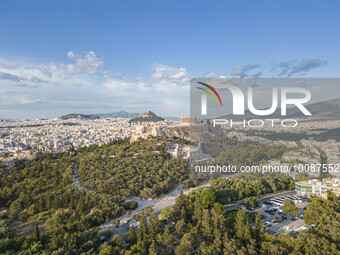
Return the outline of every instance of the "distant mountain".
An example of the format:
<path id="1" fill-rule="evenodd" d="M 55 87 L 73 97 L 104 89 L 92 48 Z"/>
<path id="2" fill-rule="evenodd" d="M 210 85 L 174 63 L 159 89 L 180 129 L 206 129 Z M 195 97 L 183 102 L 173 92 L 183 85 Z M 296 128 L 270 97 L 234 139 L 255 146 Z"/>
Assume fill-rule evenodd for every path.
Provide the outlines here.
<path id="1" fill-rule="evenodd" d="M 139 116 L 141 114 L 139 113 L 131 113 L 124 111 L 120 111 L 118 112 L 106 113 L 92 114 L 88 114 L 92 116 L 97 116 L 103 118 L 135 118 Z"/>
<path id="2" fill-rule="evenodd" d="M 129 122 L 154 122 L 163 121 L 164 119 L 160 117 L 159 117 L 154 113 L 150 111 L 148 111 L 146 112 L 141 114 L 136 118 L 130 120 Z"/>
<path id="3" fill-rule="evenodd" d="M 314 103 L 305 106 L 309 111 L 312 115 L 311 117 L 315 118 L 335 120 L 336 119 L 340 119 L 340 98 L 335 99 Z M 248 110 L 246 110 L 245 115 L 239 116 L 232 115 L 232 114 L 224 116 L 218 117 L 226 119 L 231 118 L 236 120 L 245 119 L 255 119 L 261 117 L 256 115 L 255 115 Z M 287 114 L 284 118 L 300 118 L 305 116 L 296 106 L 291 108 L 287 108 Z M 281 109 L 277 108 L 273 114 L 266 116 L 262 116 L 268 119 L 269 118 L 283 118 L 281 115 Z"/>
<path id="4" fill-rule="evenodd" d="M 65 120 L 74 118 L 81 119 L 99 119 L 99 117 L 97 116 L 86 115 L 84 114 L 73 113 L 71 114 L 64 115 L 59 117 L 60 119 Z"/>

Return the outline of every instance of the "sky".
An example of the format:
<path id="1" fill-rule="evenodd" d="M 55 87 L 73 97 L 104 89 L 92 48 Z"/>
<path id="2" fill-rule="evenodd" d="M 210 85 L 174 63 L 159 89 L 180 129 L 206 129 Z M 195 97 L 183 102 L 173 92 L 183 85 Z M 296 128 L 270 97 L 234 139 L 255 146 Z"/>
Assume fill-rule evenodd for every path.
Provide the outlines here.
<path id="1" fill-rule="evenodd" d="M 0 118 L 18 119 L 54 117 L 70 113 L 104 113 L 120 111 L 139 112 L 150 110 L 161 116 L 180 116 L 189 114 L 189 84 L 191 78 L 204 77 L 212 78 L 225 77 L 285 78 L 290 77 L 339 77 L 340 63 L 339 43 L 340 39 L 340 1 L 251 0 L 247 1 L 176 1 L 172 0 L 156 1 L 145 0 L 107 1 L 49 1 L 1 0 L 0 5 Z M 324 97 L 339 98 L 340 89 L 335 88 Z"/>

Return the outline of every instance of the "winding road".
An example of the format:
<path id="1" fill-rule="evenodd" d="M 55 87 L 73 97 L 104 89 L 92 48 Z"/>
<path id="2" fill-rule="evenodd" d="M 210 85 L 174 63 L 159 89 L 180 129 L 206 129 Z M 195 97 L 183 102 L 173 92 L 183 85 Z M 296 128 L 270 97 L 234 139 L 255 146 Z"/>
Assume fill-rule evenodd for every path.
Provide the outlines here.
<path id="1" fill-rule="evenodd" d="M 125 201 L 134 201 L 138 203 L 138 208 L 132 211 L 130 215 L 125 214 L 118 218 L 121 221 L 118 227 L 110 221 L 107 222 L 101 225 L 100 226 L 101 231 L 110 230 L 113 232 L 112 237 L 117 234 L 122 236 L 127 234 L 129 229 L 131 225 L 135 226 L 135 227 L 139 225 L 139 222 L 133 219 L 132 215 L 142 212 L 143 209 L 150 206 L 157 215 L 159 215 L 163 208 L 170 207 L 174 204 L 176 199 L 179 195 L 182 190 L 185 195 L 187 195 L 192 191 L 199 188 L 205 187 L 210 185 L 211 179 L 205 183 L 201 184 L 198 186 L 185 190 L 183 184 L 180 184 L 170 192 L 161 196 L 160 198 L 156 199 L 148 199 L 148 200 L 137 197 L 130 197 Z M 258 196 L 261 203 L 268 200 L 273 197 L 283 195 L 289 195 L 294 193 L 294 191 L 282 191 L 274 193 Z M 78 169 L 77 164 L 74 164 L 72 177 L 75 185 L 85 191 L 88 191 L 88 189 L 82 186 L 79 181 Z M 241 204 L 243 200 L 239 200 L 224 206 L 225 211 L 238 210 L 242 206 Z M 237 174 L 237 173 L 222 178 L 228 179 Z"/>
<path id="2" fill-rule="evenodd" d="M 82 186 L 79 181 L 78 170 L 77 164 L 75 163 L 73 168 L 73 172 L 72 176 L 74 184 L 78 187 L 85 191 L 88 191 L 88 189 Z"/>
<path id="3" fill-rule="evenodd" d="M 124 236 L 123 235 L 127 234 L 130 227 L 130 225 L 138 226 L 139 223 L 132 219 L 132 215 L 140 212 L 146 207 L 150 206 L 157 215 L 161 214 L 162 209 L 166 207 L 170 207 L 174 204 L 176 199 L 179 195 L 182 190 L 185 195 L 189 194 L 192 191 L 199 188 L 209 186 L 211 182 L 209 179 L 209 181 L 198 186 L 185 190 L 183 184 L 179 184 L 177 187 L 167 194 L 163 195 L 158 199 L 148 200 L 141 199 L 136 197 L 131 197 L 125 201 L 130 201 L 132 200 L 138 202 L 138 208 L 131 212 L 130 216 L 125 214 L 119 217 L 120 223 L 118 228 L 113 224 L 111 222 L 107 222 L 101 225 L 100 227 L 102 231 L 109 230 L 113 231 L 113 236 L 117 234 Z M 238 173 L 230 175 L 222 178 L 228 179 L 237 174 Z"/>

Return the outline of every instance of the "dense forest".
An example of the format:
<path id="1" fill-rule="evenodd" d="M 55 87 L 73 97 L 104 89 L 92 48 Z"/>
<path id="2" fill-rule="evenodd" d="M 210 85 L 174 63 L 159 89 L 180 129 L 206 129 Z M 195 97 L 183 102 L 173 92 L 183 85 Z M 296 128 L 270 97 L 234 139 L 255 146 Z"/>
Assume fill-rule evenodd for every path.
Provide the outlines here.
<path id="1" fill-rule="evenodd" d="M 44 250 L 48 253 L 63 254 L 67 251 L 71 254 L 79 254 L 84 252 L 97 250 L 100 244 L 99 225 L 121 215 L 127 210 L 131 210 L 130 205 L 123 203 L 128 196 L 134 195 L 148 198 L 169 192 L 172 188 L 181 183 L 194 185 L 198 180 L 189 180 L 189 173 L 187 163 L 183 160 L 171 158 L 164 146 L 165 138 L 156 138 L 130 143 L 128 139 L 113 142 L 107 145 L 86 147 L 55 155 L 38 153 L 34 160 L 20 160 L 16 162 L 16 166 L 10 170 L 3 168 L 0 173 L 0 253 L 6 253 L 35 254 L 34 250 Z M 29 234 L 18 237 L 11 230 L 11 226 L 20 223 L 37 223 L 41 229 L 48 229 L 45 234 L 40 235 L 39 242 Z M 87 187 L 87 192 L 74 185 L 72 178 L 74 164 L 79 165 L 79 176 L 81 185 Z M 36 231 L 40 231 L 38 225 Z"/>
<path id="2" fill-rule="evenodd" d="M 281 234 L 276 237 L 265 233 L 262 220 L 260 214 L 249 213 L 244 210 L 224 212 L 223 204 L 228 202 L 273 192 L 283 189 L 292 189 L 293 181 L 289 178 L 278 176 L 272 178 L 266 177 L 253 178 L 248 176 L 247 178 L 217 179 L 212 182 L 210 187 L 193 190 L 189 195 L 180 194 L 171 208 L 163 208 L 160 218 L 148 207 L 138 215 L 139 223 L 139 228 L 131 226 L 126 236 L 115 235 L 112 239 L 109 231 L 100 233 L 98 228 L 87 225 L 89 221 L 82 221 L 83 229 L 65 227 L 76 218 L 77 209 L 61 210 L 47 219 L 51 231 L 44 234 L 35 229 L 33 235 L 14 237 L 5 220 L 0 221 L 0 252 L 6 254 L 149 254 L 339 254 L 339 243 L 340 239 L 338 234 L 340 230 L 339 220 L 340 214 L 339 210 L 340 200 L 330 193 L 328 200 L 317 198 L 313 198 L 305 214 L 306 224 L 314 226 L 307 231 L 299 233 L 296 238 Z"/>
<path id="3" fill-rule="evenodd" d="M 97 149 L 91 150 L 91 152 L 79 158 L 79 176 L 85 186 L 97 192 L 114 195 L 118 195 L 124 198 L 132 195 L 144 198 L 155 197 L 168 192 L 176 186 L 180 182 L 189 186 L 189 175 L 187 163 L 186 161 L 170 157 L 165 148 L 165 142 L 161 140 L 159 141 L 139 140 L 131 145 L 128 141 L 124 140 L 117 146 L 103 146 Z"/>
<path id="4" fill-rule="evenodd" d="M 219 164 L 228 166 L 229 165 L 233 165 L 238 168 L 241 166 L 247 166 L 256 165 L 260 163 L 264 160 L 277 159 L 281 159 L 283 153 L 288 150 L 286 146 L 270 146 L 263 144 L 251 142 L 245 142 L 226 150 L 224 150 L 216 156 L 214 162 Z"/>
<path id="5" fill-rule="evenodd" d="M 319 198 L 313 198 L 306 212 L 305 219 L 306 223 L 313 226 L 306 231 L 302 231 L 295 237 L 291 237 L 285 234 L 281 234 L 275 237 L 265 232 L 261 215 L 257 213 L 248 213 L 242 209 L 234 213 L 225 212 L 222 205 L 218 202 L 214 188 L 206 188 L 198 192 L 193 192 L 188 195 L 181 193 L 173 207 L 161 213 L 162 221 L 154 213 L 144 212 L 140 215 L 140 225 L 137 231 L 134 227 L 131 227 L 127 236 L 123 237 L 116 235 L 112 241 L 104 243 L 100 254 L 174 254 L 178 255 L 187 254 L 227 254 L 234 255 L 259 254 L 270 255 L 274 254 L 283 255 L 293 254 L 297 255 L 304 254 L 313 255 L 320 254 L 338 255 L 340 251 L 339 221 L 340 217 L 340 201 L 338 197 L 332 196 L 327 200 Z M 235 180 L 236 187 L 240 180 Z"/>
<path id="6" fill-rule="evenodd" d="M 294 189 L 294 181 L 290 178 L 283 176 L 280 174 L 273 174 L 274 177 L 272 178 L 266 175 L 266 177 L 245 177 L 240 176 L 230 179 L 217 179 L 211 182 L 211 189 L 213 190 L 216 197 L 216 201 L 225 204 L 232 201 L 235 201 L 250 197 L 271 193 L 282 190 L 290 190 Z M 255 176 L 252 173 L 251 176 Z"/>
<path id="7" fill-rule="evenodd" d="M 131 143 L 127 140 L 116 141 L 106 145 L 86 147 L 55 155 L 38 153 L 34 160 L 19 160 L 12 170 L 2 169 L 0 175 L 0 254 L 18 254 L 22 255 L 37 254 L 69 255 L 78 254 L 239 254 L 339 254 L 340 226 L 339 198 L 329 194 L 329 200 L 313 198 L 305 214 L 306 224 L 315 226 L 307 231 L 299 233 L 297 238 L 281 235 L 274 237 L 264 232 L 261 216 L 244 210 L 225 212 L 223 205 L 243 198 L 249 206 L 257 202 L 255 196 L 294 188 L 294 180 L 279 174 L 264 175 L 256 174 L 252 175 L 242 174 L 230 179 L 215 179 L 209 187 L 196 189 L 187 195 L 180 194 L 171 208 L 164 208 L 159 217 L 148 206 L 141 213 L 132 216 L 140 221 L 138 228 L 131 226 L 126 236 L 112 235 L 111 231 L 100 231 L 99 226 L 135 208 L 137 204 L 124 201 L 130 196 L 156 197 L 169 191 L 179 183 L 184 183 L 188 187 L 197 184 L 197 180 L 190 179 L 187 162 L 170 157 L 165 148 L 165 138 L 154 138 Z M 268 153 L 271 158 L 285 150 L 277 147 L 269 151 L 257 146 L 251 160 L 257 160 L 256 155 L 262 157 L 263 153 Z M 79 166 L 80 185 L 86 187 L 86 191 L 74 184 L 72 178 L 74 164 Z M 18 234 L 13 226 L 28 223 L 33 228 L 25 234 Z"/>

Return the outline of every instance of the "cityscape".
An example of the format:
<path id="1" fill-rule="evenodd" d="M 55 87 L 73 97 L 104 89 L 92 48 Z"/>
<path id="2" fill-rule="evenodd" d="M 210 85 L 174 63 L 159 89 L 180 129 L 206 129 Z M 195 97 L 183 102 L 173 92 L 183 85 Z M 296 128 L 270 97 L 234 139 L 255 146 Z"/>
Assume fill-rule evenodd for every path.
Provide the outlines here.
<path id="1" fill-rule="evenodd" d="M 10 255 L 340 255 L 340 55 L 339 46 L 340 2 L 335 0 L 317 1 L 261 0 L 227 1 L 168 1 L 92 1 L 46 1 L 2 0 L 0 7 L 0 254 Z"/>

